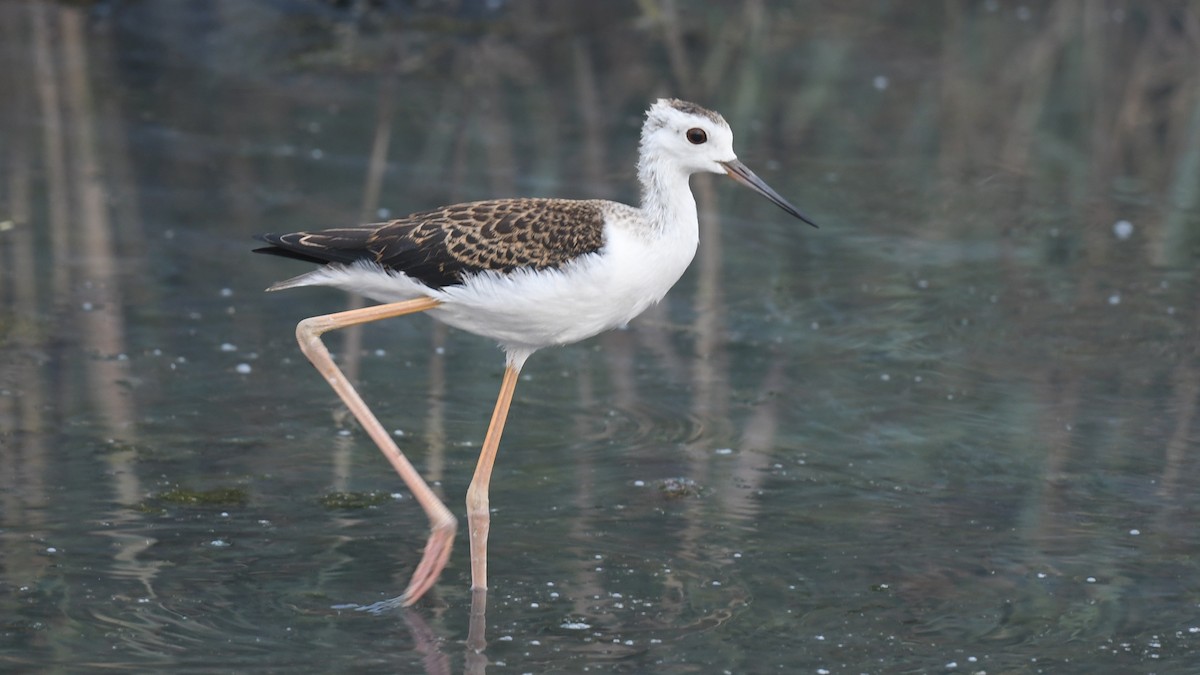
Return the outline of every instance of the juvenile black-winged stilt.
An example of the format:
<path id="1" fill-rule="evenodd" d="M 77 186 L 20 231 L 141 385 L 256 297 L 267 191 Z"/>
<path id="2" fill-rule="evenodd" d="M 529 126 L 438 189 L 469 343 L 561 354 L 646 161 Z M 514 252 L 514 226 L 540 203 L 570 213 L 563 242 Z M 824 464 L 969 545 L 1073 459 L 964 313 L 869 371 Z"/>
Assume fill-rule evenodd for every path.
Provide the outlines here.
<path id="1" fill-rule="evenodd" d="M 740 162 L 734 153 L 732 130 L 719 114 L 683 100 L 660 99 L 649 108 L 642 128 L 637 172 L 642 191 L 640 208 L 610 201 L 531 198 L 502 199 L 452 205 L 379 224 L 310 232 L 258 235 L 268 246 L 255 251 L 321 264 L 319 268 L 269 287 L 271 291 L 303 286 L 333 286 L 385 304 L 304 319 L 295 329 L 301 349 L 332 386 L 404 480 L 431 520 L 432 530 L 422 558 L 401 600 L 411 605 L 433 585 L 448 560 L 457 521 L 415 470 L 334 362 L 319 336 L 328 331 L 423 311 L 452 326 L 498 341 L 508 357 L 500 391 L 467 496 L 473 589 L 486 589 L 487 541 L 490 524 L 488 491 L 491 473 L 518 375 L 527 358 L 539 348 L 575 342 L 624 324 L 664 297 L 693 259 L 698 243 L 697 212 L 688 177 L 699 172 L 726 173 L 809 225 L 816 225 Z"/>

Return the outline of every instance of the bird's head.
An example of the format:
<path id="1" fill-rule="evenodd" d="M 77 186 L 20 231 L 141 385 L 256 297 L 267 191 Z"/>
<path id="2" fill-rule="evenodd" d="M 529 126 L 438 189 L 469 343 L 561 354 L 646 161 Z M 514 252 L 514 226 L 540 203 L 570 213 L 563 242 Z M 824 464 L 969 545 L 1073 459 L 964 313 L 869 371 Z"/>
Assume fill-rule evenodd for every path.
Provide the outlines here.
<path id="1" fill-rule="evenodd" d="M 664 98 L 656 101 L 647 112 L 641 135 L 641 149 L 642 161 L 653 161 L 667 164 L 687 174 L 702 172 L 725 174 L 765 197 L 790 214 L 815 227 L 814 223 L 769 186 L 738 159 L 733 149 L 733 134 L 731 128 L 721 115 L 691 102 Z"/>

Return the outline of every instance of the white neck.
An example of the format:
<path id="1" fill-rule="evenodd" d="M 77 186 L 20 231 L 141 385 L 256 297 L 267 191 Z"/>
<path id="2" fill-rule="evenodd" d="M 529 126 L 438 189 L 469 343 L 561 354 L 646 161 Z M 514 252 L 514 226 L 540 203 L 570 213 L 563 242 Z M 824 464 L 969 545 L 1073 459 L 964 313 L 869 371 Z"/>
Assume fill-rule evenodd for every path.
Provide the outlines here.
<path id="1" fill-rule="evenodd" d="M 637 169 L 641 193 L 641 208 L 654 229 L 649 234 L 653 236 L 675 235 L 694 242 L 698 240 L 698 228 L 696 204 L 689 183 L 689 174 L 682 170 L 674 163 L 652 158 L 643 148 Z"/>

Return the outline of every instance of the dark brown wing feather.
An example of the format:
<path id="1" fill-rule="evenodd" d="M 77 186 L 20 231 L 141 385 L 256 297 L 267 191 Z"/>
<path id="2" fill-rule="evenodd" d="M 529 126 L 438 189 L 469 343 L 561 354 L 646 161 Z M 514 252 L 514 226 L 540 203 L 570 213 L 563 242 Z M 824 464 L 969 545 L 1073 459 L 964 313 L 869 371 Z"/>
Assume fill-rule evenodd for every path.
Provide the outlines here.
<path id="1" fill-rule="evenodd" d="M 418 213 L 382 224 L 308 232 L 257 235 L 257 238 L 271 245 L 254 251 L 319 263 L 350 263 L 367 259 L 436 288 L 459 284 L 468 275 L 488 270 L 508 273 L 519 268 L 539 269 L 556 268 L 579 256 L 599 250 L 603 244 L 603 214 L 598 201 L 529 198 L 472 202 Z"/>

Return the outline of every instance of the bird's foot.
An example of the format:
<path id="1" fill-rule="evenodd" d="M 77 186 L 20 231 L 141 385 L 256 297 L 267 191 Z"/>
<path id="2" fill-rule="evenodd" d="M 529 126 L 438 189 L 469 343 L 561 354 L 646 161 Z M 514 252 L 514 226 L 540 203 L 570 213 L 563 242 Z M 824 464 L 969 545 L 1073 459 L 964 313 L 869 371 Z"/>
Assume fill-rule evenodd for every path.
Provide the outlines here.
<path id="1" fill-rule="evenodd" d="M 411 606 L 434 585 L 448 561 L 452 547 L 457 524 L 456 518 L 447 514 L 446 518 L 434 523 L 421 560 L 400 600 L 404 606 Z"/>

